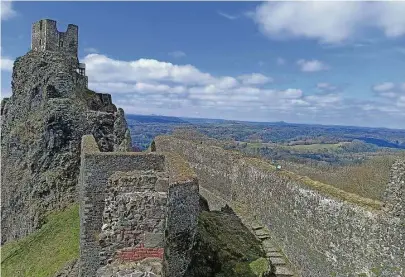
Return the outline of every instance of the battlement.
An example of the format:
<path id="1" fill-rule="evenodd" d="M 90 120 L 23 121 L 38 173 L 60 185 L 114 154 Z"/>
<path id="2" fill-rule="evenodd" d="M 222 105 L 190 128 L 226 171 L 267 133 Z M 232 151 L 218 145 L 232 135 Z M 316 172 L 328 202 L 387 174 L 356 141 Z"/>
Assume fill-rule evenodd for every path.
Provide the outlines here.
<path id="1" fill-rule="evenodd" d="M 58 51 L 78 57 L 78 26 L 73 24 L 69 24 L 67 28 L 66 32 L 61 32 L 57 30 L 57 23 L 55 20 L 47 19 L 42 19 L 32 24 L 32 34 L 31 49 L 35 51 Z"/>

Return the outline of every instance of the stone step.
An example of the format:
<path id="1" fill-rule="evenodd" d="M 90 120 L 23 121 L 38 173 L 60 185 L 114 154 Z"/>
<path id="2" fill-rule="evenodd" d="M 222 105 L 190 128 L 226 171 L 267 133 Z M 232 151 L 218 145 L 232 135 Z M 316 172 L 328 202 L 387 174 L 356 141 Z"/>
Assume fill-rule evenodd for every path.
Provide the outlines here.
<path id="1" fill-rule="evenodd" d="M 278 257 L 282 258 L 280 257 L 284 257 L 282 253 L 278 252 L 266 252 L 266 256 L 271 258 L 274 257 L 274 258 Z"/>
<path id="2" fill-rule="evenodd" d="M 279 248 L 275 247 L 264 247 L 265 252 L 281 252 Z"/>
<path id="3" fill-rule="evenodd" d="M 264 249 L 276 248 L 276 245 L 269 239 L 265 240 L 263 240 L 262 243 Z"/>
<path id="4" fill-rule="evenodd" d="M 256 236 L 270 236 L 270 234 L 267 230 L 263 229 L 259 229 L 255 230 L 255 232 Z"/>
<path id="5" fill-rule="evenodd" d="M 271 237 L 267 235 L 262 235 L 264 236 L 257 236 L 259 240 L 263 241 L 268 239 Z"/>
<path id="6" fill-rule="evenodd" d="M 291 270 L 284 266 L 275 266 L 275 273 L 276 277 L 289 277 L 294 276 L 294 274 Z"/>
<path id="7" fill-rule="evenodd" d="M 254 230 L 263 229 L 263 226 L 260 224 L 256 222 L 254 222 L 251 224 L 251 228 Z"/>
<path id="8" fill-rule="evenodd" d="M 270 260 L 273 265 L 278 266 L 282 265 L 286 265 L 286 262 L 284 258 L 282 257 L 270 257 Z"/>

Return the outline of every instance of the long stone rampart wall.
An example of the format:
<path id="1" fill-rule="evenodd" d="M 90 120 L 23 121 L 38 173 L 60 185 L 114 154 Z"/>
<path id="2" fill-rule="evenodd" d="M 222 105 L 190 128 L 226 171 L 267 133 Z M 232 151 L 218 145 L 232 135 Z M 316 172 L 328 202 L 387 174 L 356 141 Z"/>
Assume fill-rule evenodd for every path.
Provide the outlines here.
<path id="1" fill-rule="evenodd" d="M 387 189 L 386 203 L 364 198 L 283 170 L 278 171 L 270 164 L 258 159 L 244 157 L 240 153 L 224 150 L 220 148 L 167 136 L 155 138 L 157 151 L 169 151 L 177 153 L 184 157 L 197 174 L 201 190 L 212 206 L 224 205 L 220 202 L 226 201 L 230 204 L 239 203 L 269 227 L 287 255 L 305 277 L 347 276 L 405 276 L 405 224 L 400 212 L 395 212 L 403 203 L 404 176 L 402 171 L 404 163 L 400 161 L 394 165 L 393 182 Z"/>

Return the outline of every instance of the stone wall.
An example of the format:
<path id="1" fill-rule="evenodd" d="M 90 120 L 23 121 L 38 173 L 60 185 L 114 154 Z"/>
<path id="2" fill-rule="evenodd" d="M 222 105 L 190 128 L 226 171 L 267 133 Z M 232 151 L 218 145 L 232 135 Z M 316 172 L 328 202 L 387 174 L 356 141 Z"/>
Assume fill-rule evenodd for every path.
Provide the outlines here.
<path id="1" fill-rule="evenodd" d="M 154 153 L 121 152 L 100 152 L 93 136 L 84 136 L 82 140 L 82 149 L 80 179 L 79 183 L 80 221 L 80 259 L 79 263 L 80 277 L 94 277 L 100 268 L 117 260 L 126 261 L 138 261 L 147 257 L 164 259 L 163 268 L 166 277 L 179 277 L 183 276 L 191 260 L 191 250 L 196 232 L 197 220 L 200 211 L 199 204 L 198 183 L 195 175 L 186 162 L 177 155 L 169 153 L 160 154 Z"/>
<path id="2" fill-rule="evenodd" d="M 77 57 L 78 51 L 78 26 L 71 24 L 68 25 L 66 32 L 59 32 L 57 29 L 57 22 L 54 20 L 46 19 L 42 19 L 32 25 L 32 35 L 31 46 L 32 50 L 38 51 L 42 51 L 46 50 L 51 51 L 59 51 L 70 54 Z"/>
<path id="3" fill-rule="evenodd" d="M 148 254 L 147 250 L 154 254 L 160 250 L 163 250 L 167 192 L 164 188 L 168 188 L 168 179 L 165 172 L 155 172 L 151 170 L 135 170 L 128 172 L 115 172 L 108 180 L 106 191 L 105 206 L 103 214 L 103 223 L 99 237 L 99 242 L 101 246 L 100 258 L 103 265 L 111 262 L 119 250 L 126 249 L 119 257 L 125 257 L 125 260 L 130 260 L 128 253 L 132 253 L 133 260 L 144 258 Z"/>
<path id="4" fill-rule="evenodd" d="M 340 276 L 405 276 L 405 227 L 403 215 L 399 212 L 403 204 L 404 175 L 403 162 L 398 162 L 393 168 L 392 181 L 387 191 L 387 203 L 383 203 L 348 193 L 335 188 L 283 170 L 278 171 L 269 163 L 256 159 L 244 157 L 237 152 L 227 151 L 220 148 L 166 136 L 155 138 L 156 148 L 162 151 L 171 151 L 182 155 L 196 172 L 202 192 L 211 205 L 221 206 L 223 199 L 231 205 L 238 203 L 247 208 L 248 212 L 266 224 L 280 243 L 288 257 L 301 271 L 302 276 L 311 277 Z"/>
<path id="5" fill-rule="evenodd" d="M 101 264 L 100 259 L 100 253 L 102 253 L 102 245 L 99 241 L 103 225 L 103 212 L 106 207 L 106 192 L 109 179 L 115 172 L 127 172 L 136 170 L 141 171 L 152 170 L 156 172 L 164 172 L 164 156 L 153 154 L 146 154 L 131 152 L 125 152 L 121 153 L 115 152 L 99 152 L 98 147 L 93 136 L 84 136 L 82 142 L 82 151 L 79 187 L 80 215 L 80 259 L 79 264 L 80 272 L 79 276 L 88 277 L 96 276 L 96 272 Z M 117 242 L 113 240 L 111 243 Z"/>
<path id="6" fill-rule="evenodd" d="M 184 160 L 179 155 L 167 152 L 165 152 L 166 162 L 166 167 L 169 174 L 169 182 L 167 208 L 167 213 L 165 239 L 165 263 L 163 268 L 165 277 L 179 277 L 184 276 L 191 260 L 192 248 L 197 231 L 198 217 L 200 210 L 199 199 L 200 201 L 198 180 L 194 172 Z"/>

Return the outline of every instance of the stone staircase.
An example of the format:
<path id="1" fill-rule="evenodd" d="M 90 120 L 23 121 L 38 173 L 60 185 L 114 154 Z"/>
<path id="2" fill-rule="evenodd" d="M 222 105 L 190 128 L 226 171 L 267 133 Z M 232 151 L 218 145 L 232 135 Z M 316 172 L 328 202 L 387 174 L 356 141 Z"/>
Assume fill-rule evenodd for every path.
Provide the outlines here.
<path id="1" fill-rule="evenodd" d="M 301 277 L 295 271 L 293 266 L 284 254 L 271 237 L 270 233 L 267 227 L 260 223 L 256 220 L 249 220 L 239 215 L 238 216 L 242 221 L 262 243 L 262 246 L 273 267 L 274 267 L 274 272 L 276 277 Z"/>

